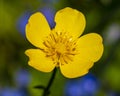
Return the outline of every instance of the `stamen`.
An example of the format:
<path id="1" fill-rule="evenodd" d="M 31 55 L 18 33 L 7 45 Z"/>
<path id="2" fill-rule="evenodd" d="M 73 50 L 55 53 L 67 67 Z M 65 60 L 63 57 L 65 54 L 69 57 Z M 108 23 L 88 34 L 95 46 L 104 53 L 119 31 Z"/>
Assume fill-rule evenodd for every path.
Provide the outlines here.
<path id="1" fill-rule="evenodd" d="M 45 42 L 42 43 L 47 47 L 50 48 L 50 46 Z"/>
<path id="2" fill-rule="evenodd" d="M 66 32 L 59 32 L 59 33 L 54 31 L 53 29 L 54 33 L 53 31 L 46 39 L 43 43 L 45 47 L 46 48 L 42 51 L 47 55 L 45 56 L 52 59 L 54 64 L 56 64 L 56 66 L 59 66 L 61 63 L 61 65 L 68 64 L 68 63 L 73 61 L 73 58 L 76 54 L 77 53 L 76 48 L 76 41 L 74 41 L 72 40 L 72 36 L 68 36 Z"/>

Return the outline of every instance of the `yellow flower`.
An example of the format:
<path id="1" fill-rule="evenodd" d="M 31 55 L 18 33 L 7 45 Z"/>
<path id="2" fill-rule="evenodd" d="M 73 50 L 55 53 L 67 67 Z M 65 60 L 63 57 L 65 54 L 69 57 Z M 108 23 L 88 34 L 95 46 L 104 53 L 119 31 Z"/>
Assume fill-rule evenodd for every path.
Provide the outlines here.
<path id="1" fill-rule="evenodd" d="M 26 36 L 29 41 L 35 46 L 38 48 L 34 49 L 30 49 L 26 50 L 25 54 L 30 57 L 28 64 L 38 70 L 44 72 L 50 72 L 56 67 L 60 67 L 60 70 L 63 75 L 68 78 L 75 78 L 86 74 L 93 65 L 94 63 L 95 62 L 99 60 L 103 53 L 103 47 L 102 40 L 101 36 L 95 33 L 90 33 L 79 38 L 79 36 L 83 33 L 86 23 L 84 15 L 80 12 L 74 9 L 67 7 L 63 9 L 58 11 L 55 16 L 55 20 L 56 24 L 55 28 L 51 29 L 50 28 L 47 21 L 46 20 L 42 13 L 38 12 L 33 14 L 29 19 L 28 23 L 26 26 Z"/>

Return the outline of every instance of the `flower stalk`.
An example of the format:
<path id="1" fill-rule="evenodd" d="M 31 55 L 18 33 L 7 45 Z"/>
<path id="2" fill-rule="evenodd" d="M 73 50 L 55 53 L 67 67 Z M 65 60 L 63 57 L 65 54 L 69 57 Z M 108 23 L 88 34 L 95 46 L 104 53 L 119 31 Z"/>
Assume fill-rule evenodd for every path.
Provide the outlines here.
<path id="1" fill-rule="evenodd" d="M 50 93 L 49 88 L 50 90 L 50 88 L 53 83 L 55 76 L 56 76 L 57 68 L 55 68 L 50 79 L 46 88 L 45 88 L 42 96 L 48 96 Z"/>

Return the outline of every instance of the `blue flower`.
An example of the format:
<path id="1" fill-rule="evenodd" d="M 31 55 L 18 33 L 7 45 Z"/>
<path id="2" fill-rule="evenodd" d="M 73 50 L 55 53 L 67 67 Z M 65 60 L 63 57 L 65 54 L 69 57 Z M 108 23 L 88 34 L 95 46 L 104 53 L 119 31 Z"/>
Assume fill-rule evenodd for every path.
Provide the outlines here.
<path id="1" fill-rule="evenodd" d="M 28 71 L 23 69 L 21 69 L 17 71 L 15 75 L 15 81 L 18 87 L 27 87 L 28 83 L 29 85 L 30 79 L 30 75 Z"/>
<path id="2" fill-rule="evenodd" d="M 24 13 L 18 18 L 17 24 L 17 28 L 20 33 L 24 36 L 25 36 L 25 27 L 28 22 L 28 20 L 31 14 L 32 13 L 28 11 Z M 54 17 L 55 11 L 52 7 L 48 7 L 47 6 L 40 8 L 40 10 L 39 11 L 43 13 L 47 20 L 51 28 L 53 28 L 55 26 Z"/>
<path id="3" fill-rule="evenodd" d="M 52 7 L 48 7 L 46 6 L 41 8 L 40 7 L 40 12 L 42 12 L 46 18 L 52 30 L 53 27 L 54 29 L 55 24 L 54 19 L 55 11 Z"/>
<path id="4" fill-rule="evenodd" d="M 96 94 L 99 89 L 100 85 L 98 80 L 95 76 L 91 74 L 88 74 L 80 78 L 68 80 L 68 81 L 65 86 L 65 90 L 64 95 L 67 96 L 96 96 Z"/>
<path id="5" fill-rule="evenodd" d="M 17 28 L 20 33 L 24 36 L 25 36 L 25 27 L 28 22 L 28 20 L 31 14 L 30 12 L 26 12 L 22 14 L 18 19 L 17 24 Z"/>
<path id="6" fill-rule="evenodd" d="M 5 87 L 7 88 L 3 88 L 1 91 L 1 92 L 0 96 L 23 96 L 19 93 L 16 93 L 18 92 L 14 89 L 10 87 Z"/>

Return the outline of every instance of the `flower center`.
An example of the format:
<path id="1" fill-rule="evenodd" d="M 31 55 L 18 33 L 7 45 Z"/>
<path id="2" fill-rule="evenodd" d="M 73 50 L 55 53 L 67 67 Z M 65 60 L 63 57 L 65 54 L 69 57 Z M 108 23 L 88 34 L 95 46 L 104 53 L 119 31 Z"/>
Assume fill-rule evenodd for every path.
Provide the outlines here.
<path id="1" fill-rule="evenodd" d="M 49 36 L 47 36 L 46 41 L 45 39 L 43 43 L 45 47 L 43 52 L 45 52 L 46 56 L 47 57 L 52 59 L 55 65 L 56 63 L 59 67 L 59 64 L 63 65 L 64 64 L 69 64 L 67 63 L 73 61 L 74 54 L 75 56 L 77 52 L 76 47 L 76 41 L 74 41 L 73 42 L 72 37 L 68 36 L 65 32 L 59 32 L 59 33 L 54 31 L 53 30 Z"/>

